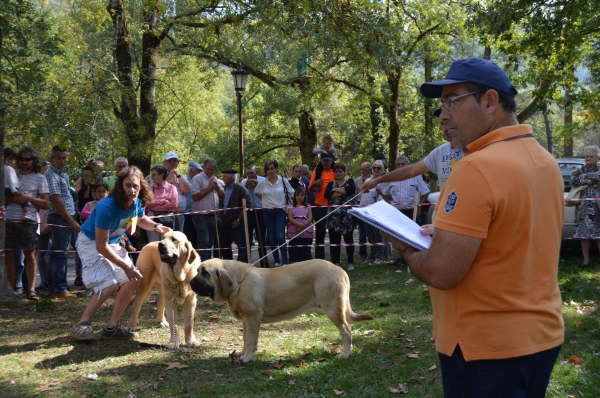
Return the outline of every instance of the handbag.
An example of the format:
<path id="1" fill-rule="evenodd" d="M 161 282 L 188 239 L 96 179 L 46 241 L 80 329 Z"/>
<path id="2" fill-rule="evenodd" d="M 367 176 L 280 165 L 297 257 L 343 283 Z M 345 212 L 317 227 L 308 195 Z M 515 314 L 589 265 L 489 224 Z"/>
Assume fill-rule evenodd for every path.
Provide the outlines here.
<path id="1" fill-rule="evenodd" d="M 575 187 L 571 187 L 571 188 L 566 198 L 566 203 L 569 205 L 574 206 L 578 204 L 580 200 L 570 200 L 573 199 L 579 199 L 581 196 L 581 192 L 585 191 L 586 187 L 585 185 L 581 185 L 583 186 Z"/>

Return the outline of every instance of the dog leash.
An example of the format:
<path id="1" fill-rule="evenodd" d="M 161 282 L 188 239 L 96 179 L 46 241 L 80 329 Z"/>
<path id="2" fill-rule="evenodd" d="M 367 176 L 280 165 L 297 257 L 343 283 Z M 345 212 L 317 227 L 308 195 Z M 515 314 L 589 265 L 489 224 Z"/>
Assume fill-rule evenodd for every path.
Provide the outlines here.
<path id="1" fill-rule="evenodd" d="M 251 264 L 246 273 L 258 263 L 265 258 L 267 258 L 270 254 L 284 246 L 288 244 L 290 240 L 292 240 L 299 236 L 306 231 L 321 222 L 346 205 L 360 195 L 361 193 L 359 192 L 337 208 L 320 219 L 319 221 L 315 222 L 291 238 L 286 240 L 284 243 L 277 247 L 273 250 L 265 255 L 255 262 Z"/>

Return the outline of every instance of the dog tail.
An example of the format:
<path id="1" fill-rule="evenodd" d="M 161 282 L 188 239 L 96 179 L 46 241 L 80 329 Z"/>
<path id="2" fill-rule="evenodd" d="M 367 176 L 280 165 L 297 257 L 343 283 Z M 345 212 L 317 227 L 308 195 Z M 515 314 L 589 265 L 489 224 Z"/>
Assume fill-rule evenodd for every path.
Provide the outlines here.
<path id="1" fill-rule="evenodd" d="M 354 323 L 362 321 L 370 320 L 374 319 L 372 318 L 374 317 L 368 314 L 359 314 L 354 312 L 350 306 L 349 302 L 346 309 L 346 318 L 350 323 Z"/>

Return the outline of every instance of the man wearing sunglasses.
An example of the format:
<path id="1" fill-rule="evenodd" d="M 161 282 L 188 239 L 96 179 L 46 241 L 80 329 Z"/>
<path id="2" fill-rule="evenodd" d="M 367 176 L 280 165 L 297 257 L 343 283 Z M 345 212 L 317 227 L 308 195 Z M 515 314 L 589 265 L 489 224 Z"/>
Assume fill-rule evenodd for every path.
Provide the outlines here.
<path id="1" fill-rule="evenodd" d="M 557 278 L 562 225 L 564 214 L 563 183 L 556 160 L 533 138 L 531 125 L 519 125 L 514 98 L 517 93 L 504 71 L 490 60 L 473 58 L 453 62 L 444 80 L 426 83 L 421 86 L 421 93 L 427 98 L 440 98 L 440 118 L 455 145 L 465 151 L 465 156 L 456 166 L 441 192 L 432 227 L 426 232 L 433 233 L 433 242 L 428 250 L 418 251 L 389 236 L 384 235 L 401 254 L 416 277 L 430 285 L 434 322 L 434 336 L 442 371 L 445 397 L 543 397 L 564 337 L 561 299 Z"/>
<path id="2" fill-rule="evenodd" d="M 17 242 L 20 241 L 22 249 L 25 255 L 26 273 L 29 289 L 26 296 L 31 300 L 40 300 L 35 291 L 37 268 L 35 251 L 39 220 L 23 222 L 24 213 L 21 204 L 30 203 L 30 210 L 36 212 L 40 209 L 48 209 L 49 202 L 48 185 L 45 176 L 39 173 L 40 169 L 39 159 L 35 150 L 29 147 L 23 147 L 18 153 L 18 169 L 17 176 L 19 180 L 19 188 L 21 195 L 7 198 L 6 215 L 6 239 L 5 243 L 7 251 L 6 260 L 6 265 L 9 283 L 14 284 L 15 266 L 13 252 Z"/>

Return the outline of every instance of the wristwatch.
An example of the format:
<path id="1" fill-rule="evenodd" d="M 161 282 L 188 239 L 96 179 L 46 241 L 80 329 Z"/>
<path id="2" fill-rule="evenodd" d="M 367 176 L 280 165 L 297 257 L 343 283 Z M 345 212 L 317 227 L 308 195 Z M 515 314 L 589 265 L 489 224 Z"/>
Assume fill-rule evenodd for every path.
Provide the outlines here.
<path id="1" fill-rule="evenodd" d="M 164 225 L 160 223 L 156 223 L 153 228 L 153 229 L 156 233 L 157 229 L 157 227 L 160 226 L 162 227 Z"/>

